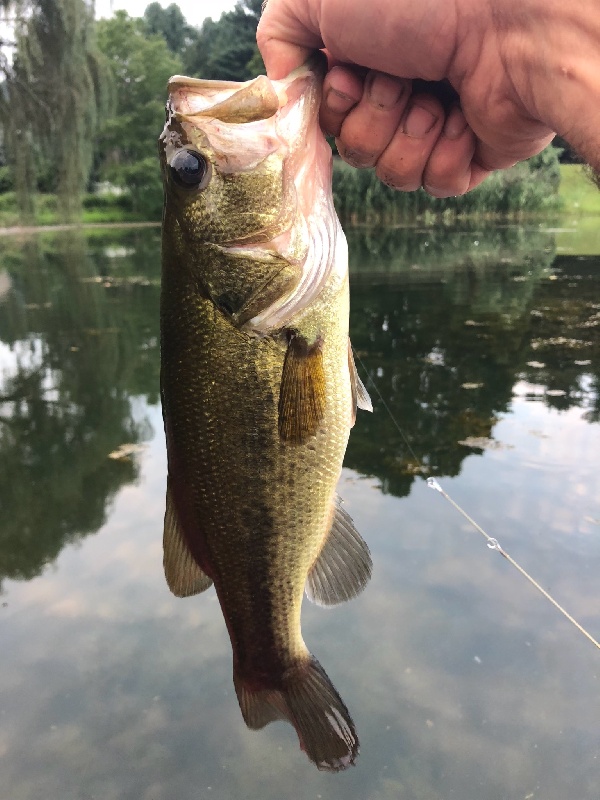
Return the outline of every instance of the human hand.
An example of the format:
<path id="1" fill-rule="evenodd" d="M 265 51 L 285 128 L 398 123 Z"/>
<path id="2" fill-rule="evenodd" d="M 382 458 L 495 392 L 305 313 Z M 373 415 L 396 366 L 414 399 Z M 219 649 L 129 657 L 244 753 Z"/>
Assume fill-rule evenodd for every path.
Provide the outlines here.
<path id="1" fill-rule="evenodd" d="M 434 83 L 428 90 L 422 87 L 415 88 L 412 81 L 372 70 L 363 77 L 353 69 L 337 64 L 327 74 L 324 83 L 321 123 L 324 131 L 335 136 L 339 154 L 348 163 L 359 168 L 374 167 L 381 182 L 401 191 L 413 191 L 423 186 L 428 193 L 439 198 L 463 194 L 478 185 L 491 171 L 475 160 L 476 138 L 468 124 L 457 100 L 443 103 Z"/>
<path id="2" fill-rule="evenodd" d="M 325 79 L 321 118 L 324 129 L 336 135 L 341 156 L 356 166 L 374 166 L 380 178 L 399 189 L 411 190 L 423 184 L 432 195 L 442 197 L 469 191 L 495 169 L 507 167 L 544 149 L 557 130 L 569 141 L 569 95 L 565 96 L 558 67 L 565 41 L 571 50 L 600 45 L 600 21 L 593 0 L 582 0 L 580 12 L 566 19 L 559 0 L 370 0 L 269 0 L 256 35 L 270 77 L 279 78 L 304 62 L 313 49 L 324 48 L 332 68 Z M 434 92 L 412 85 L 415 77 L 439 85 L 447 81 L 456 93 L 457 102 L 444 107 Z M 583 15 L 590 32 L 573 46 L 568 27 L 579 14 Z M 570 82 L 571 99 L 579 99 Z"/>

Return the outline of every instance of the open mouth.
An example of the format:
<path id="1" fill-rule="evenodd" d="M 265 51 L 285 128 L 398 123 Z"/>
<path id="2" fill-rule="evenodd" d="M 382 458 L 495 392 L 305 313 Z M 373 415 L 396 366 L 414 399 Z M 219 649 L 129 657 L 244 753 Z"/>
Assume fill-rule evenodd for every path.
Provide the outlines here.
<path id="1" fill-rule="evenodd" d="M 270 253 L 302 268 L 302 277 L 295 290 L 249 322 L 255 329 L 264 331 L 280 327 L 289 319 L 311 303 L 333 271 L 345 274 L 345 265 L 336 250 L 336 242 L 343 240 L 333 205 L 331 193 L 331 150 L 318 124 L 318 111 L 325 65 L 320 53 L 281 81 L 272 81 L 263 76 L 244 83 L 204 80 L 175 76 L 169 82 L 170 115 L 163 133 L 164 142 L 178 130 L 191 138 L 196 134 L 208 145 L 217 170 L 222 174 L 251 172 L 273 154 L 277 156 L 283 184 L 281 207 L 264 227 L 213 245 L 233 256 L 249 256 L 268 257 Z"/>

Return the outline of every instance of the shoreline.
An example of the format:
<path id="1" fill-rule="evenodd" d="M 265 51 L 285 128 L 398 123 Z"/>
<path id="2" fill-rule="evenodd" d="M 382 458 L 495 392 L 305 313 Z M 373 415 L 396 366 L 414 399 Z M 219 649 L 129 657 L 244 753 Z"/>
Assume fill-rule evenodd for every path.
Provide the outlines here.
<path id="1" fill-rule="evenodd" d="M 160 227 L 161 222 L 145 221 L 137 222 L 110 222 L 84 223 L 86 222 L 45 225 L 24 225 L 8 227 L 0 227 L 0 237 L 29 234 L 35 234 L 45 232 L 63 232 L 63 231 L 101 228 L 116 229 L 153 227 Z"/>

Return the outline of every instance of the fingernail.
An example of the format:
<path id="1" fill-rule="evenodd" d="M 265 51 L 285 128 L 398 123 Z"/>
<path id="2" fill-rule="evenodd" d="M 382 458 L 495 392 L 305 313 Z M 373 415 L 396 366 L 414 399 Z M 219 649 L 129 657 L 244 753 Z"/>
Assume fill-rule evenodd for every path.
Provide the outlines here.
<path id="1" fill-rule="evenodd" d="M 423 189 L 430 195 L 434 198 L 439 199 L 443 199 L 452 195 L 448 194 L 445 190 L 439 189 L 428 184 L 424 184 Z"/>
<path id="2" fill-rule="evenodd" d="M 420 139 L 425 137 L 436 123 L 437 119 L 430 111 L 420 106 L 414 105 L 410 110 L 404 122 L 404 133 L 411 137 Z"/>
<path id="3" fill-rule="evenodd" d="M 356 103 L 350 96 L 330 88 L 326 95 L 325 101 L 328 109 L 334 113 L 345 113 Z"/>
<path id="4" fill-rule="evenodd" d="M 390 76 L 379 73 L 372 73 L 368 85 L 368 96 L 370 101 L 376 106 L 382 108 L 391 108 L 397 103 L 404 92 L 404 84 L 395 79 Z"/>
<path id="5" fill-rule="evenodd" d="M 450 113 L 445 123 L 443 131 L 444 135 L 451 140 L 455 140 L 459 138 L 465 130 L 467 126 L 466 120 L 461 110 L 459 109 L 453 109 Z"/>

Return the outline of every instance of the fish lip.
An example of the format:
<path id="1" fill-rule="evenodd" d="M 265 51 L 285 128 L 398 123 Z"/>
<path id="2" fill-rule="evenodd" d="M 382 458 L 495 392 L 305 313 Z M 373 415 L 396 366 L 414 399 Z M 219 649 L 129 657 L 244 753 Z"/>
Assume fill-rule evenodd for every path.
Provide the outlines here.
<path id="1" fill-rule="evenodd" d="M 227 90 L 238 89 L 247 84 L 254 82 L 255 78 L 245 82 L 203 79 L 176 74 L 170 77 L 167 84 L 167 88 L 169 93 L 179 88 L 202 89 L 218 89 Z M 313 72 L 317 80 L 324 77 L 327 71 L 327 59 L 323 51 L 314 51 L 302 65 L 294 70 L 284 78 L 273 82 L 267 78 L 271 83 L 288 85 L 304 74 Z"/>
<path id="2" fill-rule="evenodd" d="M 210 80 L 181 75 L 177 74 L 169 78 L 167 86 L 168 91 L 171 92 L 178 88 L 196 88 L 200 89 L 211 88 L 233 89 L 239 86 L 241 82 L 231 81 Z"/>
<path id="3" fill-rule="evenodd" d="M 256 87 L 262 97 L 264 106 L 261 113 L 257 108 L 255 119 L 268 119 L 283 109 L 288 102 L 287 89 L 297 80 L 312 75 L 312 84 L 321 85 L 327 70 L 327 60 L 324 54 L 316 50 L 304 64 L 294 70 L 283 79 L 273 80 L 262 74 L 250 80 L 241 82 L 203 79 L 180 75 L 171 76 L 167 85 L 169 96 L 168 106 L 172 117 L 180 121 L 194 122 L 197 117 L 211 117 L 213 109 L 217 110 L 222 104 L 218 98 L 219 94 L 239 93 L 251 87 Z M 183 110 L 175 99 L 178 93 L 186 94 L 186 91 L 197 98 L 208 95 L 214 97 L 216 102 L 193 110 L 189 109 Z M 241 123 L 249 120 L 239 119 Z M 224 119 L 217 114 L 216 118 Z M 238 120 L 226 119 L 229 122 Z"/>

